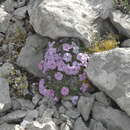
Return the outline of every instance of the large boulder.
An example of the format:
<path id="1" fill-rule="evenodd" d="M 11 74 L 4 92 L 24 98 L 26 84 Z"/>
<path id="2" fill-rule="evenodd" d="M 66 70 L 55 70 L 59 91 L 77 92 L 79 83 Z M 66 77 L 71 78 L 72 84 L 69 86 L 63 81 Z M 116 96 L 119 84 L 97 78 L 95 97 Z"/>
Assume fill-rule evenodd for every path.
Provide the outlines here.
<path id="1" fill-rule="evenodd" d="M 130 38 L 130 15 L 124 14 L 120 11 L 118 10 L 114 10 L 111 14 L 111 18 L 110 16 L 111 21 L 115 27 L 116 27 L 120 34 L 121 34 L 129 38 Z"/>
<path id="2" fill-rule="evenodd" d="M 17 60 L 18 65 L 25 68 L 28 71 L 36 76 L 42 77 L 40 76 L 42 76 L 42 72 L 39 70 L 38 65 L 43 57 L 43 50 L 47 44 L 48 43 L 48 39 L 44 38 L 40 37 L 42 36 L 36 35 L 32 35 L 30 36 L 26 39 L 26 43 L 25 47 L 23 47 Z"/>
<path id="3" fill-rule="evenodd" d="M 90 46 L 89 43 L 92 40 L 95 33 L 100 32 L 101 24 L 102 26 L 102 20 L 100 19 L 106 19 L 109 15 L 109 13 L 112 7 L 112 0 L 85 0 L 70 0 L 66 2 L 66 0 L 58 0 L 60 1 L 54 0 L 41 0 L 39 1 L 34 1 L 30 2 L 30 5 L 28 10 L 30 18 L 30 22 L 34 28 L 35 31 L 43 36 L 46 36 L 55 39 L 58 37 L 76 37 L 84 41 L 86 46 Z"/>
<path id="4" fill-rule="evenodd" d="M 121 108 L 128 113 L 129 116 L 130 114 L 130 49 L 118 48 L 112 50 L 94 54 L 90 57 L 88 67 L 86 70 L 88 77 L 94 85 L 103 91 L 115 101 L 120 107 Z"/>

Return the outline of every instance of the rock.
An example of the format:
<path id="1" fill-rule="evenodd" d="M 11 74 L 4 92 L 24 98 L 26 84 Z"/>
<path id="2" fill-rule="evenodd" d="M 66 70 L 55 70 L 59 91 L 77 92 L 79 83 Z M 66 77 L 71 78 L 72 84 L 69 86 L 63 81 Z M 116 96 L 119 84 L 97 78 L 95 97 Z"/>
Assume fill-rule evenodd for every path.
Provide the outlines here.
<path id="1" fill-rule="evenodd" d="M 2 123 L 4 124 L 0 125 L 0 130 L 14 130 L 14 125 L 12 124 Z"/>
<path id="2" fill-rule="evenodd" d="M 70 127 L 65 123 L 63 123 L 60 128 L 60 130 L 70 130 Z"/>
<path id="3" fill-rule="evenodd" d="M 4 9 L 0 7 L 0 32 L 5 33 L 6 33 L 6 32 L 8 28 L 10 23 L 11 15 L 4 10 Z"/>
<path id="4" fill-rule="evenodd" d="M 20 105 L 21 109 L 24 110 L 30 110 L 34 109 L 35 106 L 34 105 L 31 101 L 23 98 L 18 98 L 17 100 Z"/>
<path id="5" fill-rule="evenodd" d="M 9 91 L 9 85 L 6 79 L 2 78 L 0 78 L 0 113 L 7 111 L 11 108 L 11 101 Z"/>
<path id="6" fill-rule="evenodd" d="M 68 109 L 70 110 L 66 111 L 66 115 L 71 118 L 74 119 L 78 118 L 80 115 L 79 111 L 76 109 Z"/>
<path id="7" fill-rule="evenodd" d="M 130 126 L 130 118 L 126 115 L 127 114 L 116 109 L 114 109 L 110 107 L 104 107 L 106 106 L 102 105 L 101 104 L 96 102 L 94 105 L 94 106 L 92 110 L 93 114 L 92 112 L 92 117 L 96 120 L 102 122 L 104 126 L 106 126 L 108 129 L 113 130 L 129 130 Z"/>
<path id="8" fill-rule="evenodd" d="M 130 47 L 130 39 L 129 39 L 127 40 L 125 40 L 122 44 L 121 42 L 121 47 Z"/>
<path id="9" fill-rule="evenodd" d="M 32 103 L 36 106 L 39 102 L 42 97 L 41 95 L 37 94 L 32 98 Z"/>
<path id="10" fill-rule="evenodd" d="M 100 53 L 96 53 L 90 57 L 88 66 L 86 70 L 89 80 L 102 91 L 103 91 L 115 101 L 120 107 L 122 109 L 127 112 L 128 115 L 130 115 L 130 79 L 129 81 L 130 73 L 130 49 L 118 48 L 111 50 Z"/>
<path id="11" fill-rule="evenodd" d="M 85 97 L 81 96 L 78 102 L 78 109 L 85 121 L 86 121 L 90 118 L 89 117 L 94 101 L 94 97 L 90 96 L 92 97 Z"/>
<path id="12" fill-rule="evenodd" d="M 12 64 L 8 63 L 4 63 L 2 66 L 1 68 L 0 66 L 0 77 L 4 78 L 8 78 L 9 74 L 11 73 L 14 68 Z"/>
<path id="13" fill-rule="evenodd" d="M 27 7 L 28 6 L 24 6 L 24 7 L 19 8 L 14 11 L 14 15 L 16 18 L 21 20 L 25 18 L 26 17 Z"/>
<path id="14" fill-rule="evenodd" d="M 74 124 L 74 130 L 91 130 L 88 128 L 87 127 L 81 118 L 82 117 L 79 117 Z"/>
<path id="15" fill-rule="evenodd" d="M 38 115 L 38 111 L 36 110 L 29 110 L 27 113 L 25 118 L 24 119 L 24 120 L 32 122 L 30 121 L 32 121 L 36 119 L 37 119 Z"/>
<path id="16" fill-rule="evenodd" d="M 28 0 L 17 0 L 17 8 L 19 8 L 25 6 L 25 4 L 26 4 Z"/>
<path id="17" fill-rule="evenodd" d="M 14 111 L 10 113 L 9 113 L 6 115 L 0 118 L 0 123 L 6 122 L 9 123 L 20 123 L 18 122 L 22 121 L 22 119 L 26 116 L 27 112 L 28 111 L 17 110 L 15 111 Z"/>
<path id="18" fill-rule="evenodd" d="M 17 2 L 13 0 L 6 0 L 3 4 L 2 2 L 2 6 L 6 12 L 7 11 L 8 13 L 12 13 L 14 11 L 17 4 Z"/>
<path id="19" fill-rule="evenodd" d="M 94 34 L 101 31 L 100 30 L 102 24 L 101 19 L 106 19 L 109 15 L 109 13 L 112 7 L 112 0 L 102 0 L 98 1 L 92 0 L 70 0 L 67 2 L 64 0 L 56 1 L 58 0 L 41 0 L 39 1 L 31 2 L 31 3 L 29 8 L 30 22 L 34 28 L 35 31 L 40 35 L 49 37 L 53 39 L 55 39 L 59 37 L 76 37 L 84 41 L 86 47 L 90 46 L 88 42 L 92 41 Z"/>
<path id="20" fill-rule="evenodd" d="M 25 47 L 23 48 L 22 49 L 19 56 L 17 60 L 18 65 L 25 68 L 28 71 L 36 76 L 42 77 L 40 76 L 42 76 L 42 72 L 39 70 L 38 65 L 40 62 L 43 56 L 43 50 L 47 44 L 48 42 L 49 41 L 45 38 L 40 37 L 42 36 L 36 35 L 32 35 L 27 38 Z"/>
<path id="21" fill-rule="evenodd" d="M 66 101 L 62 100 L 62 105 L 67 109 L 72 109 L 73 105 L 70 101 Z"/>
<path id="22" fill-rule="evenodd" d="M 91 119 L 90 126 L 90 130 L 107 130 L 103 125 L 102 123 L 95 120 Z"/>
<path id="23" fill-rule="evenodd" d="M 95 99 L 99 102 L 107 106 L 109 106 L 111 102 L 110 98 L 109 98 L 102 92 L 98 92 L 93 95 L 95 95 Z"/>
<path id="24" fill-rule="evenodd" d="M 59 113 L 61 114 L 65 114 L 66 110 L 67 109 L 63 106 L 60 106 L 59 109 Z"/>
<path id="25" fill-rule="evenodd" d="M 130 19 L 130 15 L 124 14 L 120 11 L 118 10 L 114 10 L 111 14 L 110 18 L 111 20 L 111 21 L 115 27 L 116 27 L 120 34 L 121 34 L 129 38 L 130 38 L 130 21 L 129 23 Z"/>

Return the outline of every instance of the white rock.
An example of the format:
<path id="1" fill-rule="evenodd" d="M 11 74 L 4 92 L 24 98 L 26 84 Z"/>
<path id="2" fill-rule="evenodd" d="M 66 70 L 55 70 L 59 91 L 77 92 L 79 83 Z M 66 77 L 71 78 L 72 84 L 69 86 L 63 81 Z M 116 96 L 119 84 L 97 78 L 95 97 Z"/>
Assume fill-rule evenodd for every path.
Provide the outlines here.
<path id="1" fill-rule="evenodd" d="M 109 15 L 110 10 L 112 7 L 112 0 L 85 0 L 70 0 L 66 2 L 66 0 L 59 0 L 61 1 L 53 0 L 41 0 L 39 1 L 31 2 L 29 9 L 30 21 L 30 22 L 33 26 L 36 32 L 44 36 L 51 37 L 49 38 L 55 39 L 59 37 L 76 37 L 84 41 L 86 46 L 90 46 L 89 45 L 88 41 L 91 42 L 95 33 L 100 32 L 100 28 L 102 24 L 101 20 L 98 21 L 99 18 L 106 19 Z"/>

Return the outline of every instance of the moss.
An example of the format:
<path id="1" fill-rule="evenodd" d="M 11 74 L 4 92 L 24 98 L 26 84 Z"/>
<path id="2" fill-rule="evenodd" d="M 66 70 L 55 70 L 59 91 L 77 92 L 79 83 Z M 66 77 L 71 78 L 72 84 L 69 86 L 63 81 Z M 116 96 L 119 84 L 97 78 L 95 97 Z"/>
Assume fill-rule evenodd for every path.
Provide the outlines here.
<path id="1" fill-rule="evenodd" d="M 100 40 L 95 41 L 93 45 L 94 46 L 89 47 L 87 50 L 88 53 L 92 53 L 105 51 L 110 50 L 117 47 L 119 43 L 118 40 L 117 42 L 118 36 L 117 35 L 109 34 L 106 36 L 104 37 L 106 38 L 101 39 L 100 37 Z"/>

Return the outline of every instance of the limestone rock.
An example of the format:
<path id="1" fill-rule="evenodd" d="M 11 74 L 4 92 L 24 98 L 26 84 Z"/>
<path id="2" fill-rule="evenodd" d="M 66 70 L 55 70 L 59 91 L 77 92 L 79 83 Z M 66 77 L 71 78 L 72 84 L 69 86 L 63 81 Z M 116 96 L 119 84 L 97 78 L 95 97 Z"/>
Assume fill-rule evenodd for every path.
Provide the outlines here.
<path id="1" fill-rule="evenodd" d="M 114 109 L 110 107 L 105 107 L 105 106 L 98 103 L 95 103 L 92 111 L 93 113 L 92 115 L 94 119 L 103 123 L 105 127 L 106 126 L 108 129 L 113 130 L 129 130 L 130 126 L 130 118 L 126 115 L 127 114 L 116 109 Z"/>
<path id="2" fill-rule="evenodd" d="M 81 96 L 78 102 L 78 109 L 85 121 L 87 121 L 89 118 L 90 113 L 92 108 L 92 106 L 94 102 L 94 97 L 85 97 Z"/>
<path id="3" fill-rule="evenodd" d="M 121 47 L 130 47 L 130 39 L 123 41 L 123 43 L 121 43 Z"/>
<path id="4" fill-rule="evenodd" d="M 8 111 L 11 107 L 11 101 L 9 91 L 9 85 L 6 79 L 2 78 L 0 78 L 0 113 L 3 112 Z"/>
<path id="5" fill-rule="evenodd" d="M 22 49 L 19 56 L 17 60 L 18 65 L 25 68 L 28 71 L 36 76 L 37 76 L 41 77 L 42 75 L 42 73 L 40 69 L 39 71 L 38 65 L 42 59 L 43 55 L 43 50 L 47 44 L 48 43 L 48 39 L 44 38 L 40 37 L 42 36 L 36 35 L 32 35 L 27 38 L 25 47 L 23 48 Z"/>
<path id="6" fill-rule="evenodd" d="M 130 115 L 130 79 L 129 81 L 130 75 L 130 49 L 118 48 L 111 50 L 100 53 L 96 53 L 90 57 L 88 66 L 86 70 L 88 77 L 94 85 L 98 87 L 101 91 L 103 91 L 109 96 L 119 105 L 121 109 L 125 111 Z"/>
<path id="7" fill-rule="evenodd" d="M 110 11 L 112 7 L 112 0 L 90 0 L 70 0 L 67 2 L 64 0 L 56 1 L 58 0 L 39 0 L 41 1 L 37 1 L 31 2 L 31 3 L 29 7 L 30 22 L 34 28 L 35 31 L 40 35 L 49 37 L 53 39 L 55 39 L 59 37 L 76 37 L 84 41 L 86 46 L 86 47 L 90 46 L 88 42 L 92 41 L 94 34 L 101 31 L 100 30 L 102 23 L 100 19 L 106 19 L 109 15 Z"/>
<path id="8" fill-rule="evenodd" d="M 130 38 L 130 15 L 124 14 L 120 11 L 118 10 L 114 10 L 111 14 L 111 18 L 110 16 L 111 21 L 115 27 L 116 27 L 120 34 L 122 34 L 127 37 Z"/>

